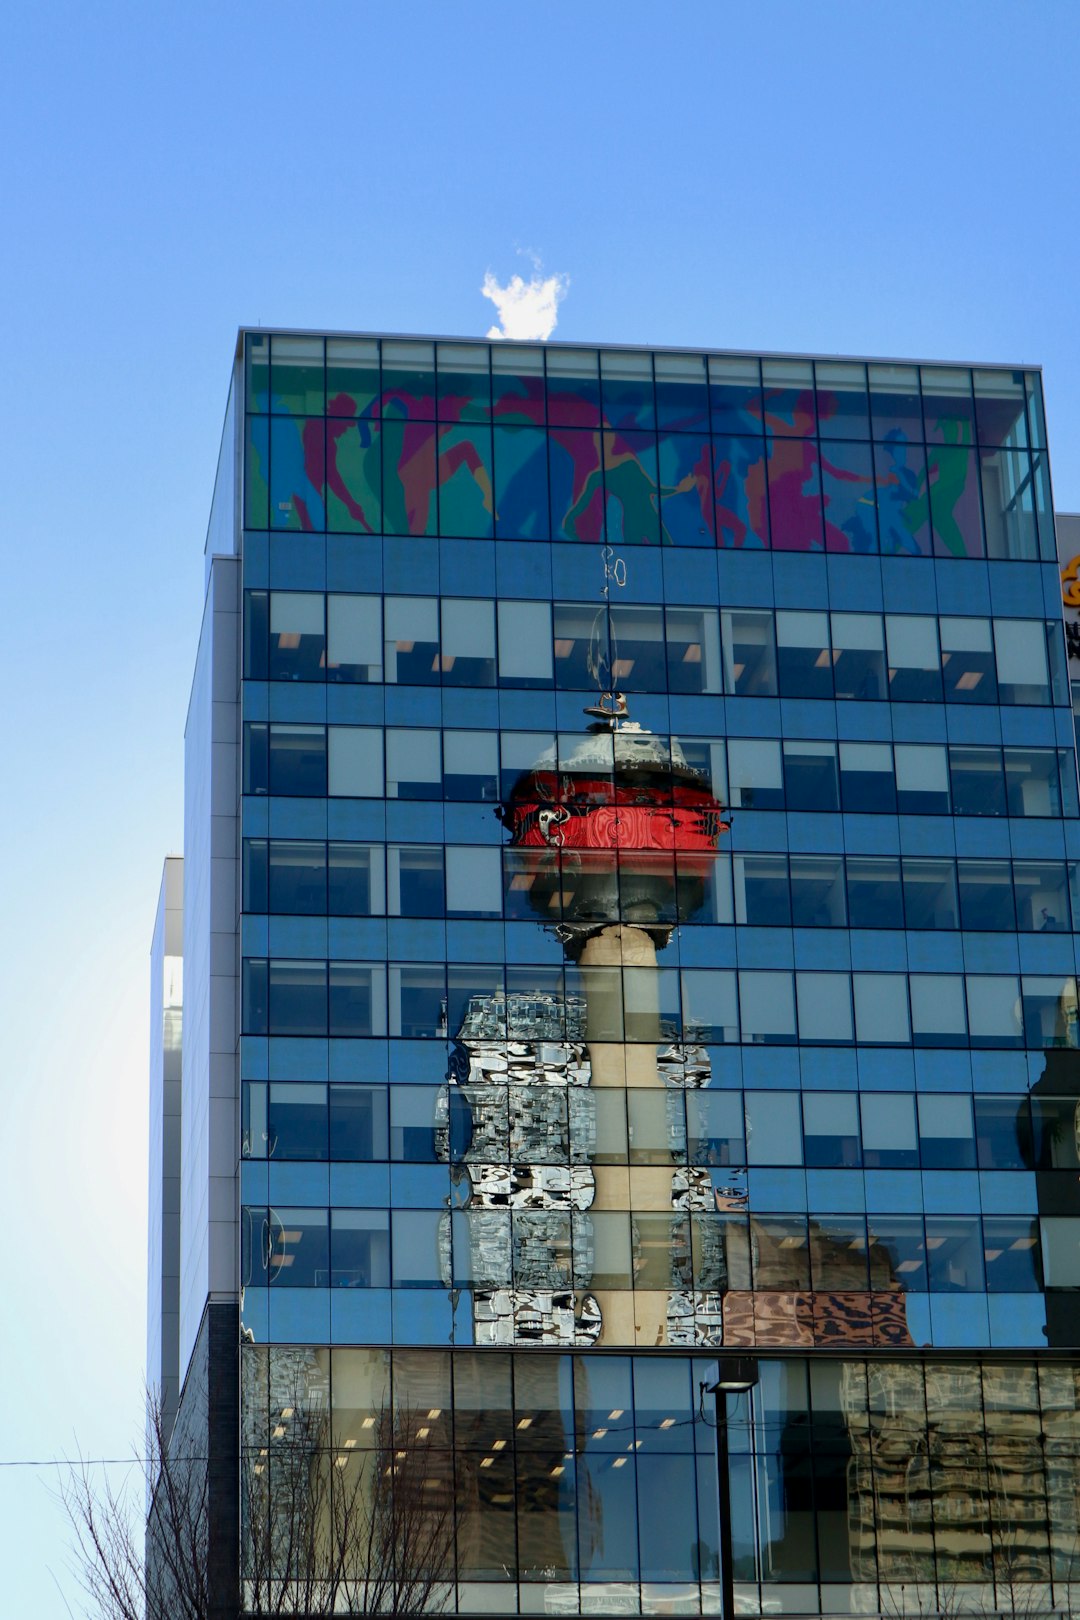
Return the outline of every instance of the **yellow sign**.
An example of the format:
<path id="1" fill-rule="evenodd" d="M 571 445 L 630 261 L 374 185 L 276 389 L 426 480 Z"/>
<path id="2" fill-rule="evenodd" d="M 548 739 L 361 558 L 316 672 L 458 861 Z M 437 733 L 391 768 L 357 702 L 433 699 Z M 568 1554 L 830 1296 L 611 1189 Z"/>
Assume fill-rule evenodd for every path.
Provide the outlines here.
<path id="1" fill-rule="evenodd" d="M 1073 557 L 1061 573 L 1063 604 L 1068 607 L 1080 608 L 1080 554 Z"/>

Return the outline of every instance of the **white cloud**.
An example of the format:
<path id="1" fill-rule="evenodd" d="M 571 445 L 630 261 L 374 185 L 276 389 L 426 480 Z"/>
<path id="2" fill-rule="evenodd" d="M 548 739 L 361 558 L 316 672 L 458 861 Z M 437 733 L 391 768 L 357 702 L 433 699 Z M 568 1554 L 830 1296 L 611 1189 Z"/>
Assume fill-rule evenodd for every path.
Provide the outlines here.
<path id="1" fill-rule="evenodd" d="M 499 315 L 499 324 L 491 327 L 486 334 L 489 339 L 509 339 L 519 341 L 535 341 L 549 338 L 557 323 L 559 303 L 566 297 L 570 282 L 569 275 L 558 273 L 544 277 L 540 260 L 530 254 L 535 269 L 527 282 L 521 275 L 515 275 L 503 286 L 490 271 L 486 272 L 481 290 L 483 295 L 494 303 Z"/>

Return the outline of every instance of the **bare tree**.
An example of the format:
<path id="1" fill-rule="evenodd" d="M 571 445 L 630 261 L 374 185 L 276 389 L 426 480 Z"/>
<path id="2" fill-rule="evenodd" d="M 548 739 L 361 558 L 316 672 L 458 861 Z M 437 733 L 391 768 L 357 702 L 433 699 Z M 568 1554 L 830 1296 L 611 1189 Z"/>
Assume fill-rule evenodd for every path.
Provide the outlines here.
<path id="1" fill-rule="evenodd" d="M 244 1616 L 320 1616 L 338 1613 L 415 1615 L 441 1613 L 448 1605 L 454 1578 L 454 1505 L 449 1472 L 418 1430 L 425 1427 L 411 1410 L 400 1408 L 377 1415 L 374 1446 L 368 1451 L 332 1448 L 325 1419 L 299 1424 L 280 1442 L 244 1457 L 238 1470 L 242 1529 L 242 1588 L 227 1605 Z M 222 1612 L 222 1594 L 213 1594 L 208 1574 L 209 1498 L 206 1450 L 175 1433 L 166 1437 L 159 1402 L 148 1402 L 148 1444 L 137 1476 L 146 1491 L 137 1493 L 131 1476 L 121 1485 L 99 1480 L 89 1462 L 76 1462 L 60 1489 L 71 1526 L 74 1567 L 96 1620 L 206 1620 Z M 144 1528 L 145 1499 L 151 1504 Z"/>

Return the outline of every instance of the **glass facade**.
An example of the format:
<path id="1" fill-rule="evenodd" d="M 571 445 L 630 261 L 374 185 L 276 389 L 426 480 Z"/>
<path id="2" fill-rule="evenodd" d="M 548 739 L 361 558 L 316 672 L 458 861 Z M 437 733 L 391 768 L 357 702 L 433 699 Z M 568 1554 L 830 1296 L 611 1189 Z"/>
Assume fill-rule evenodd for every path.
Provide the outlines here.
<path id="1" fill-rule="evenodd" d="M 715 1369 L 728 1350 L 757 1358 L 758 1385 L 726 1406 L 735 1596 L 741 1613 L 900 1613 L 956 1603 L 986 1611 L 1072 1592 L 1080 1474 L 1080 1072 L 1076 979 L 1080 806 L 1040 380 L 1031 371 L 248 332 L 239 365 L 241 715 L 239 1072 L 242 1440 L 253 1501 L 272 1523 L 300 1449 L 336 1490 L 364 1454 L 381 1467 L 387 1414 L 422 1412 L 426 1461 L 456 1516 L 446 1598 L 457 1612 L 708 1613 L 723 1611 Z"/>

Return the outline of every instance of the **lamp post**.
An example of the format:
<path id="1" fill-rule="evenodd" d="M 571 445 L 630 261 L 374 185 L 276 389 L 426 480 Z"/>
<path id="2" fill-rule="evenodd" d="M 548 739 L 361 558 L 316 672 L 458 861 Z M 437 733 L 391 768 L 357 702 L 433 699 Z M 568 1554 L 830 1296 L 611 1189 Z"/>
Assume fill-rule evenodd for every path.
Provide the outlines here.
<path id="1" fill-rule="evenodd" d="M 748 1393 L 758 1383 L 758 1365 L 756 1359 L 743 1357 L 724 1357 L 718 1361 L 718 1377 L 714 1383 L 705 1387 L 705 1393 L 716 1396 L 718 1481 L 720 1525 L 721 1595 L 723 1620 L 735 1620 L 728 1435 L 727 1424 L 727 1395 Z"/>

